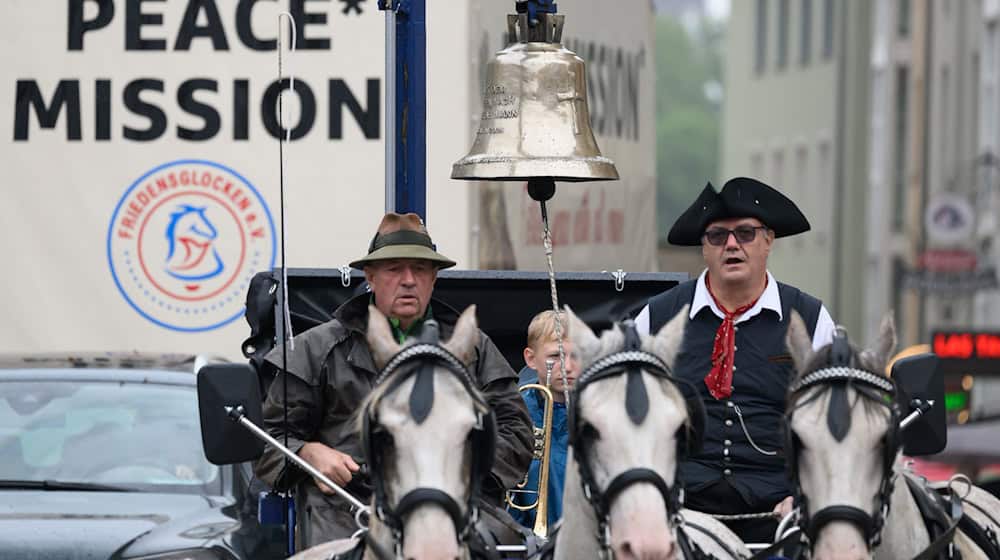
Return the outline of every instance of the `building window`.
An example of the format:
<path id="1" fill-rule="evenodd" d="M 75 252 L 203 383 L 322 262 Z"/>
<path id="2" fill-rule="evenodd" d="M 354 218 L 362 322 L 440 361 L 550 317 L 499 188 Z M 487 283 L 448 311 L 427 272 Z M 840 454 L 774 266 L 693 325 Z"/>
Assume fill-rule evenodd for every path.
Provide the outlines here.
<path id="1" fill-rule="evenodd" d="M 771 175 L 768 179 L 772 186 L 780 190 L 787 192 L 787 188 L 784 182 L 784 152 L 780 149 L 773 152 L 772 171 Z"/>
<path id="2" fill-rule="evenodd" d="M 1000 130 L 998 130 L 998 108 L 1000 108 L 1000 94 L 998 96 L 997 53 L 1000 48 L 998 37 L 998 25 L 997 21 L 992 21 L 986 27 L 983 37 L 981 62 L 979 60 L 980 88 L 979 96 L 980 110 L 980 145 L 983 150 L 995 153 L 1000 149 Z"/>
<path id="3" fill-rule="evenodd" d="M 789 20 L 789 6 L 790 0 L 778 0 L 778 30 L 777 60 L 776 65 L 778 69 L 783 69 L 787 66 L 788 56 Z"/>
<path id="4" fill-rule="evenodd" d="M 756 0 L 755 39 L 755 69 L 756 73 L 760 74 L 764 72 L 766 64 L 767 46 L 767 0 Z"/>
<path id="5" fill-rule="evenodd" d="M 750 176 L 754 178 L 764 180 L 764 155 L 758 152 L 751 155 L 750 160 Z"/>
<path id="6" fill-rule="evenodd" d="M 903 294 L 907 290 L 906 281 L 906 276 L 907 266 L 899 257 L 892 259 L 891 286 L 891 304 L 894 311 L 894 319 L 895 323 L 898 327 L 904 325 L 904 321 L 908 318 L 904 312 L 903 299 Z"/>
<path id="7" fill-rule="evenodd" d="M 910 33 L 911 15 L 911 0 L 897 0 L 897 33 L 900 38 L 904 38 L 908 37 Z"/>
<path id="8" fill-rule="evenodd" d="M 801 7 L 800 20 L 801 24 L 800 35 L 800 64 L 804 66 L 808 65 L 811 57 L 812 35 L 812 0 L 801 0 Z"/>
<path id="9" fill-rule="evenodd" d="M 893 183 L 893 231 L 900 233 L 903 229 L 906 213 L 905 204 L 906 200 L 907 166 L 907 128 L 909 96 L 908 84 L 909 76 L 908 67 L 899 65 L 896 70 L 894 89 L 895 102 L 894 133 L 893 143 L 894 151 L 893 164 L 891 176 Z"/>
<path id="10" fill-rule="evenodd" d="M 811 180 L 808 170 L 808 151 L 807 147 L 803 145 L 798 145 L 795 150 L 795 174 L 794 179 L 795 188 L 801 193 L 800 198 L 802 202 L 802 207 L 807 215 L 814 215 L 817 210 L 815 202 L 815 192 L 820 185 L 815 179 Z"/>
<path id="11" fill-rule="evenodd" d="M 823 0 L 824 4 L 823 9 L 823 57 L 827 59 L 833 57 L 834 45 L 835 11 L 834 0 Z"/>

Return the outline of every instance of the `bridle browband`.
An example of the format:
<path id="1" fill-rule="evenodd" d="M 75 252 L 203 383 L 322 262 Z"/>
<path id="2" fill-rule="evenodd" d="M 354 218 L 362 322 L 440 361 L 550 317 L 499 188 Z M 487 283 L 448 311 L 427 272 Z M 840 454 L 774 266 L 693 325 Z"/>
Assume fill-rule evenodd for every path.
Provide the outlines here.
<path id="1" fill-rule="evenodd" d="M 900 409 L 896 401 L 897 390 L 893 381 L 883 376 L 851 366 L 849 348 L 845 335 L 838 332 L 831 349 L 831 360 L 837 363 L 807 374 L 790 386 L 789 396 L 797 396 L 812 388 L 831 389 L 833 393 L 828 412 L 828 423 L 835 438 L 841 440 L 849 426 L 849 419 L 835 418 L 834 401 L 841 398 L 846 405 L 846 387 L 853 387 L 861 398 L 885 407 L 890 411 L 889 427 L 883 442 L 883 472 L 878 491 L 874 498 L 875 510 L 873 514 L 856 507 L 847 505 L 830 505 L 810 515 L 807 498 L 803 493 L 798 473 L 798 456 L 800 444 L 791 429 L 793 413 L 799 408 L 819 397 L 819 393 L 789 411 L 786 419 L 787 433 L 786 443 L 789 466 L 789 475 L 800 514 L 799 525 L 811 545 L 815 543 L 820 530 L 832 521 L 846 521 L 860 528 L 865 538 L 869 551 L 881 544 L 881 535 L 891 504 L 891 497 L 896 479 L 894 464 L 896 456 L 901 447 L 899 432 Z M 837 433 L 835 423 L 846 421 L 847 425 Z M 844 350 L 845 346 L 849 350 L 845 358 Z"/>
<path id="2" fill-rule="evenodd" d="M 433 381 L 435 366 L 441 366 L 455 376 L 475 402 L 477 421 L 469 438 L 473 446 L 469 494 L 464 508 L 449 494 L 437 488 L 414 488 L 401 497 L 395 505 L 390 504 L 382 473 L 382 457 L 373 440 L 386 436 L 380 432 L 374 401 L 370 401 L 363 412 L 362 443 L 371 474 L 374 498 L 373 510 L 378 519 L 389 528 L 392 534 L 395 558 L 401 557 L 403 541 L 403 521 L 409 513 L 421 506 L 430 504 L 440 507 L 453 521 L 459 544 L 473 546 L 470 538 L 475 532 L 474 527 L 479 515 L 478 504 L 482 491 L 481 479 L 491 468 L 494 451 L 495 426 L 493 417 L 486 402 L 478 392 L 467 366 L 439 343 L 437 323 L 429 319 L 423 326 L 420 342 L 405 347 L 388 361 L 376 377 L 373 386 L 389 383 L 382 396 L 395 390 L 410 377 L 416 376 L 409 403 L 411 414 L 418 424 L 423 422 L 429 414 L 434 398 Z M 387 551 L 372 546 L 378 556 L 385 557 Z"/>
<path id="3" fill-rule="evenodd" d="M 680 519 L 679 513 L 683 505 L 683 487 L 678 481 L 671 487 L 656 471 L 646 468 L 631 468 L 616 475 L 603 490 L 598 487 L 587 458 L 587 451 L 592 442 L 584 431 L 579 419 L 580 394 L 591 383 L 618 375 L 627 375 L 626 388 L 626 408 L 632 422 L 639 426 L 645 418 L 649 407 L 648 395 L 641 377 L 642 371 L 677 384 L 681 381 L 672 376 L 666 363 L 658 357 L 641 349 L 641 342 L 633 321 L 627 319 L 622 324 L 626 339 L 624 349 L 599 359 L 585 369 L 575 384 L 568 412 L 569 436 L 580 475 L 582 490 L 598 521 L 597 539 L 601 547 L 601 558 L 609 558 L 613 555 L 610 540 L 610 509 L 615 499 L 625 490 L 634 484 L 647 483 L 656 488 L 664 500 L 668 522 L 677 523 Z M 683 534 L 679 530 L 678 535 L 682 549 L 689 547 Z"/>

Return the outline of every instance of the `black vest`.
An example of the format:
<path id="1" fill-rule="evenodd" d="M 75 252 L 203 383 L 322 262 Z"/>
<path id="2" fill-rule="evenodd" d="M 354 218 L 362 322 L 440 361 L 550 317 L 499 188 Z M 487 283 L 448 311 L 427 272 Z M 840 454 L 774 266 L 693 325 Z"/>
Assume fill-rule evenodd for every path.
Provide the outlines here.
<path id="1" fill-rule="evenodd" d="M 724 477 L 756 511 L 765 511 L 791 493 L 785 471 L 784 444 L 784 414 L 787 388 L 792 378 L 793 366 L 784 340 L 792 308 L 800 313 L 812 337 L 820 313 L 821 301 L 795 288 L 778 282 L 783 321 L 771 310 L 764 309 L 757 316 L 736 325 L 735 340 L 736 346 L 732 396 L 719 401 L 710 395 L 703 380 L 711 368 L 711 356 L 715 334 L 722 322 L 706 305 L 687 323 L 683 344 L 673 370 L 677 377 L 689 381 L 705 404 L 706 420 L 704 443 L 701 451 L 679 464 L 679 475 L 689 493 L 696 493 Z M 695 278 L 649 300 L 650 333 L 654 334 L 686 305 L 692 302 L 697 282 Z M 778 453 L 770 456 L 756 451 L 747 439 L 735 410 L 739 407 L 746 428 L 757 447 Z"/>

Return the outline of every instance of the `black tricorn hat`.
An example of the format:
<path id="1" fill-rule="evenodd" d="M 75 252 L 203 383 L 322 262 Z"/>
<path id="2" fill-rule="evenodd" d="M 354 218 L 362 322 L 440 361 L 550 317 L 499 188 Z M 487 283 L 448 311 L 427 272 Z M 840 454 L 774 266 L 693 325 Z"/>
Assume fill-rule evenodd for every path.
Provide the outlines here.
<path id="1" fill-rule="evenodd" d="M 795 203 L 775 189 L 755 179 L 746 177 L 739 177 L 728 180 L 719 193 L 709 182 L 694 202 L 675 222 L 668 235 L 668 241 L 673 245 L 696 246 L 701 244 L 701 239 L 708 224 L 721 219 L 754 217 L 775 232 L 775 237 L 790 236 L 810 230 L 810 224 Z"/>

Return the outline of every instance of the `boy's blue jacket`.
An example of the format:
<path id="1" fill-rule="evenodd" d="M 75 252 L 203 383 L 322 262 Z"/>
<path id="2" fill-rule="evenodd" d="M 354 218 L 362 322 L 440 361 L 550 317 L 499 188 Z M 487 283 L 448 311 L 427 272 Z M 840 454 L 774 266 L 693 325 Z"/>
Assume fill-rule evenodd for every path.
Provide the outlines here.
<path id="1" fill-rule="evenodd" d="M 564 403 L 555 402 L 553 408 L 553 420 L 548 487 L 548 523 L 550 527 L 561 518 L 563 490 L 567 455 L 568 439 L 566 408 Z M 544 418 L 544 400 L 534 389 L 522 393 L 534 425 L 542 427 Z M 517 521 L 528 528 L 533 527 L 535 520 L 535 510 L 520 512 L 511 508 L 510 512 Z M 540 464 L 539 460 L 533 459 L 529 471 L 526 489 L 537 489 Z M 519 374 L 519 385 L 538 382 L 537 372 L 530 368 L 525 367 Z M 513 494 L 515 503 L 522 505 L 533 503 L 536 497 L 534 494 Z"/>

